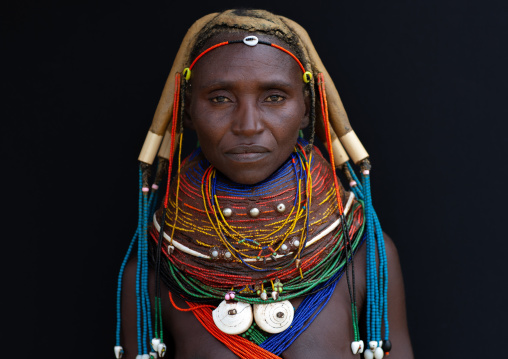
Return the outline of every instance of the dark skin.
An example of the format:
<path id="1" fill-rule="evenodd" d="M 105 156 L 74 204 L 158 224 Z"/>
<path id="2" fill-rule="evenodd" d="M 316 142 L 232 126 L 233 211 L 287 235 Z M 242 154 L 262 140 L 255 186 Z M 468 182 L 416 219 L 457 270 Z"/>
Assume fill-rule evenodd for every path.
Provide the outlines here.
<path id="1" fill-rule="evenodd" d="M 204 154 L 213 165 L 233 181 L 245 184 L 254 184 L 266 178 L 278 168 L 290 155 L 296 142 L 299 130 L 307 126 L 309 118 L 309 100 L 304 91 L 301 69 L 291 57 L 277 49 L 262 45 L 251 47 L 241 44 L 234 44 L 215 49 L 200 60 L 193 69 L 190 95 L 187 99 L 185 125 L 196 131 Z M 350 346 L 353 336 L 349 294 L 345 277 L 339 282 L 329 302 L 313 323 L 292 344 L 280 357 L 292 359 L 307 358 L 360 358 L 351 352 Z M 218 358 L 224 359 L 237 358 L 230 350 L 208 333 L 191 312 L 183 312 L 176 310 L 169 300 L 168 289 L 162 284 L 162 297 L 164 328 L 164 341 L 169 345 L 166 357 L 179 359 Z M 389 359 L 412 359 L 413 355 L 407 325 L 403 281 L 397 251 L 391 239 L 385 235 L 385 241 L 389 272 L 388 307 L 392 348 Z M 124 358 L 129 359 L 137 356 L 136 331 L 136 305 L 135 290 L 136 260 L 132 259 L 126 268 L 122 301 L 122 341 L 125 351 Z M 361 326 L 365 323 L 365 244 L 355 255 L 356 292 Z M 209 41 L 209 46 L 225 40 L 242 38 L 247 35 L 235 33 L 217 36 Z M 184 301 L 174 295 L 175 304 L 181 308 L 189 308 Z M 257 35 L 262 39 L 287 47 L 275 38 Z M 153 299 L 154 274 L 150 273 L 150 287 Z M 296 309 L 303 298 L 291 300 Z"/>

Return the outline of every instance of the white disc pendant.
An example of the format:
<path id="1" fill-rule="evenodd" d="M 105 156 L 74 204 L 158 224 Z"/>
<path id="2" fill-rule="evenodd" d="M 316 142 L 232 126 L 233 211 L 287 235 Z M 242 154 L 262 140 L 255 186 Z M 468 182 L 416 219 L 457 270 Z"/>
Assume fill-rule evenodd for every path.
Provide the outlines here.
<path id="1" fill-rule="evenodd" d="M 251 305 L 246 303 L 241 302 L 227 303 L 226 301 L 222 301 L 218 307 L 212 312 L 214 322 L 221 331 L 228 334 L 234 335 L 243 333 L 249 329 L 253 321 L 253 317 Z"/>
<path id="2" fill-rule="evenodd" d="M 254 317 L 257 325 L 263 330 L 268 333 L 274 334 L 279 333 L 290 327 L 294 317 L 294 309 L 291 303 L 287 300 L 279 302 L 266 304 L 254 304 Z"/>

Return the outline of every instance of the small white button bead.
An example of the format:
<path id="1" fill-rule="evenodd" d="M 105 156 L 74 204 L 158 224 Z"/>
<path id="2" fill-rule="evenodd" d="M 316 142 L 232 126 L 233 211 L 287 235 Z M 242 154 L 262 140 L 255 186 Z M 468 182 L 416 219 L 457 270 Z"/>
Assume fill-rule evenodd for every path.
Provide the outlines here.
<path id="1" fill-rule="evenodd" d="M 293 243 L 293 244 L 295 247 L 299 247 L 300 243 L 300 241 L 299 240 L 295 240 Z"/>
<path id="2" fill-rule="evenodd" d="M 286 244 L 282 244 L 281 249 L 284 251 L 286 251 L 288 248 Z"/>
<path id="3" fill-rule="evenodd" d="M 245 37 L 243 40 L 244 43 L 249 46 L 254 46 L 258 44 L 259 39 L 255 36 L 250 35 L 250 36 Z"/>
<path id="4" fill-rule="evenodd" d="M 279 213 L 283 213 L 284 212 L 286 208 L 284 204 L 282 203 L 281 203 L 277 205 L 277 210 Z"/>
<path id="5" fill-rule="evenodd" d="M 258 217 L 260 213 L 259 209 L 257 208 L 252 208 L 249 212 L 252 217 Z"/>
<path id="6" fill-rule="evenodd" d="M 231 208 L 225 208 L 223 211 L 224 218 L 225 217 L 230 217 L 232 214 L 233 213 Z"/>
<path id="7" fill-rule="evenodd" d="M 229 251 L 225 253 L 225 257 L 229 259 L 230 257 L 231 259 L 231 255 L 232 256 L 230 252 Z"/>
<path id="8" fill-rule="evenodd" d="M 219 253 L 217 250 L 213 250 L 211 254 L 212 254 L 212 257 L 217 258 Z"/>
<path id="9" fill-rule="evenodd" d="M 261 299 L 265 301 L 266 299 L 267 301 L 267 294 L 266 292 L 262 292 L 260 296 Z"/>

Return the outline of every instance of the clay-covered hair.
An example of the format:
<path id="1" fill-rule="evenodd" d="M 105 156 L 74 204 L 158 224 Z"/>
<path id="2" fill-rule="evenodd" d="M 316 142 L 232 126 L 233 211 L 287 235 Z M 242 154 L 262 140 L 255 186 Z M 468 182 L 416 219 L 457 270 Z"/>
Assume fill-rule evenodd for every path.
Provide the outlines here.
<path id="1" fill-rule="evenodd" d="M 317 105 L 315 93 L 318 85 L 316 80 L 319 74 L 326 84 L 326 99 L 329 117 L 333 151 L 335 165 L 340 167 L 349 160 L 343 145 L 355 163 L 368 162 L 368 155 L 352 129 L 338 93 L 334 84 L 317 53 L 305 29 L 295 22 L 285 17 L 276 15 L 264 10 L 231 9 L 220 13 L 213 13 L 205 16 L 196 21 L 190 28 L 184 38 L 175 59 L 159 102 L 149 131 L 139 158 L 142 163 L 152 164 L 158 150 L 159 157 L 168 159 L 173 152 L 175 147 L 171 138 L 169 123 L 173 120 L 178 120 L 178 114 L 171 116 L 173 112 L 175 92 L 180 83 L 174 79 L 204 50 L 204 45 L 213 37 L 225 32 L 258 33 L 276 37 L 286 44 L 288 49 L 299 59 L 307 71 L 313 74 L 309 87 L 311 98 L 311 142 L 313 138 L 315 121 L 318 135 L 324 140 L 323 117 L 319 111 L 314 111 Z M 185 96 L 180 96 L 180 105 Z"/>

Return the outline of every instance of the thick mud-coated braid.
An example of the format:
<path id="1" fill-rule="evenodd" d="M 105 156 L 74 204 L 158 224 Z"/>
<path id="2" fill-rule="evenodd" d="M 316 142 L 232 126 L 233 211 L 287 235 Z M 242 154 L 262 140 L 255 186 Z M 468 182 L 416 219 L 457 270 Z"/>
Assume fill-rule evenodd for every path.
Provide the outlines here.
<path id="1" fill-rule="evenodd" d="M 171 124 L 171 149 L 169 157 L 168 170 L 168 174 L 166 190 L 166 194 L 164 202 L 164 207 L 167 208 L 169 198 L 171 177 L 173 162 L 174 152 L 173 154 L 174 143 L 176 135 L 176 130 L 178 119 L 178 112 L 180 100 L 180 89 L 181 77 L 179 73 L 175 74 L 175 91 L 173 105 L 173 116 Z"/>

